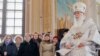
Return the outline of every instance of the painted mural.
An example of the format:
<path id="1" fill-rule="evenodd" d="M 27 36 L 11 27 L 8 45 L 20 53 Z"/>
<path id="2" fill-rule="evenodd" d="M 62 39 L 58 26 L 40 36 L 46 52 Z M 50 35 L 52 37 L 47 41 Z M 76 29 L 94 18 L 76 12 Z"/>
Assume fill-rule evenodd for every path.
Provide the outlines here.
<path id="1" fill-rule="evenodd" d="M 77 0 L 57 0 L 57 17 L 59 20 L 59 27 L 62 28 L 70 28 L 72 24 L 73 19 L 72 6 L 76 1 L 77 3 Z"/>

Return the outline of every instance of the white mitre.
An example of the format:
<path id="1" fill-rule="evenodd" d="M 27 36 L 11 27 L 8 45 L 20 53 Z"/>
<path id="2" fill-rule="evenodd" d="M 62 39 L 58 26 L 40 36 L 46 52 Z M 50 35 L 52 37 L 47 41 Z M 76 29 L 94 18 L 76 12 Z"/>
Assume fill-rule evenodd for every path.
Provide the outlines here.
<path id="1" fill-rule="evenodd" d="M 82 2 L 78 2 L 74 4 L 73 7 L 73 12 L 79 11 L 85 13 L 86 9 L 86 4 Z"/>

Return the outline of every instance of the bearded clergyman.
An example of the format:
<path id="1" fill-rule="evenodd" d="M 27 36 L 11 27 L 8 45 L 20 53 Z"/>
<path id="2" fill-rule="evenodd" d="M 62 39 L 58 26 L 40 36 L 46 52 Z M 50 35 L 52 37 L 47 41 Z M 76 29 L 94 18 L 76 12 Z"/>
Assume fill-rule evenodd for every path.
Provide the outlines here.
<path id="1" fill-rule="evenodd" d="M 63 56 L 96 56 L 96 48 L 95 44 L 96 44 L 100 45 L 100 35 L 97 29 L 96 25 L 91 18 L 86 17 L 86 13 L 85 15 L 86 11 L 86 4 L 82 2 L 78 2 L 74 4 L 73 7 L 74 22 L 73 25 L 67 34 L 65 34 L 65 35 L 61 41 L 60 44 L 60 50 L 56 51 L 58 52 Z"/>

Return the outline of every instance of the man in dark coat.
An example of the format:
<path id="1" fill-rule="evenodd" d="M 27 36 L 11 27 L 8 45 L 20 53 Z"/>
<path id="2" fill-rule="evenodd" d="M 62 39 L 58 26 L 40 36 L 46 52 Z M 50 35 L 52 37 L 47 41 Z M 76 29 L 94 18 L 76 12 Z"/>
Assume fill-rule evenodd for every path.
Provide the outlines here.
<path id="1" fill-rule="evenodd" d="M 17 56 L 39 56 L 39 51 L 38 44 L 34 41 L 32 40 L 34 39 L 30 39 L 32 38 L 28 35 L 24 38 L 26 38 L 24 42 L 21 44 L 19 49 L 18 54 Z"/>

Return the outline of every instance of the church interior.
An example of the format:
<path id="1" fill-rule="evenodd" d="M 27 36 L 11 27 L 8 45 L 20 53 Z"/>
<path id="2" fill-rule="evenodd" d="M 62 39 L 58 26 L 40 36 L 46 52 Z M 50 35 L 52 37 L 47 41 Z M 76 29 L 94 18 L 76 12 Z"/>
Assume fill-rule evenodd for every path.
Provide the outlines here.
<path id="1" fill-rule="evenodd" d="M 23 37 L 27 34 L 31 34 L 29 35 L 35 34 L 39 34 L 40 38 L 42 34 L 49 33 L 52 38 L 55 36 L 59 36 L 61 40 L 62 36 L 63 38 L 64 32 L 68 32 L 72 26 L 73 24 L 74 19 L 73 18 L 72 5 L 77 2 L 83 2 L 85 3 L 87 7 L 86 12 L 86 16 L 92 18 L 96 25 L 99 32 L 100 32 L 100 0 L 0 0 L 0 43 L 2 43 L 5 36 L 6 35 L 12 35 L 13 38 L 13 40 L 16 35 L 21 35 Z"/>

